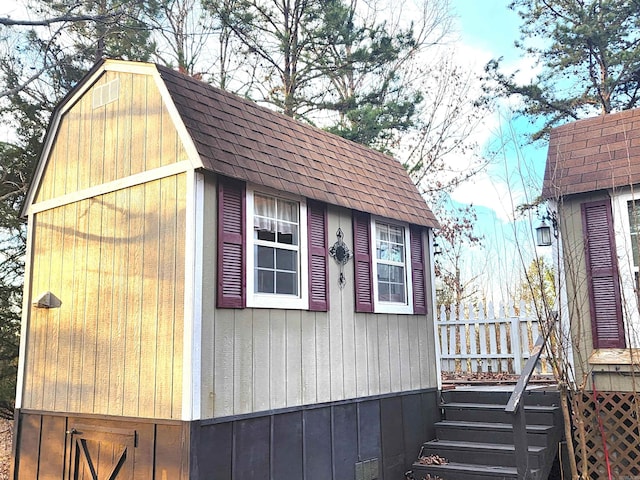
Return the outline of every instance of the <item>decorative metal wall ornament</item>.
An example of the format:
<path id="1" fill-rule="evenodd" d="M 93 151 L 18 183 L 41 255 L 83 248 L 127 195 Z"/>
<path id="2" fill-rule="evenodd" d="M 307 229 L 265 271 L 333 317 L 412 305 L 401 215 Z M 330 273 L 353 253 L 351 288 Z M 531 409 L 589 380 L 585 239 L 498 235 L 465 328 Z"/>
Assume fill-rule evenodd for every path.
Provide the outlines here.
<path id="1" fill-rule="evenodd" d="M 331 247 L 329 251 L 330 256 L 333 257 L 340 267 L 340 272 L 338 282 L 341 289 L 346 285 L 346 280 L 343 271 L 344 267 L 352 257 L 352 254 L 348 246 L 343 242 L 343 233 L 340 227 L 337 229 L 336 235 L 338 239 Z"/>

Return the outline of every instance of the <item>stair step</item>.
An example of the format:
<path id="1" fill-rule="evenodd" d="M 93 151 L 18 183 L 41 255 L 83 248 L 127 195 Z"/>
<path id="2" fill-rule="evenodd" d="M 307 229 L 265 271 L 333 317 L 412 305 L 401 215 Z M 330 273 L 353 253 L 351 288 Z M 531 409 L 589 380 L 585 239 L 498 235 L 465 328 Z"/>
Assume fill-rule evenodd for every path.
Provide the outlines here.
<path id="1" fill-rule="evenodd" d="M 463 387 L 441 392 L 441 399 L 442 403 L 463 403 L 467 402 L 474 403 L 507 404 L 512 392 L 513 388 L 505 389 L 487 389 L 483 390 L 473 389 L 468 389 Z M 525 405 L 542 405 L 555 406 L 559 405 L 560 399 L 559 392 L 553 388 L 545 387 L 525 391 L 522 395 Z"/>
<path id="2" fill-rule="evenodd" d="M 512 424 L 502 423 L 476 422 L 443 420 L 435 423 L 436 433 L 437 438 L 441 440 L 446 440 L 483 442 L 489 439 L 493 443 L 513 444 L 514 441 Z M 527 429 L 529 445 L 548 446 L 549 442 L 550 434 L 553 433 L 554 427 L 549 425 L 528 425 Z"/>
<path id="3" fill-rule="evenodd" d="M 480 421 L 502 423 L 512 423 L 513 415 L 505 411 L 505 405 L 481 403 L 455 403 L 447 403 L 440 406 L 444 411 L 446 420 L 459 421 Z M 537 405 L 533 406 L 525 406 L 525 413 L 527 424 L 548 425 L 554 425 L 554 422 L 559 412 L 559 407 L 554 406 Z"/>
<path id="4" fill-rule="evenodd" d="M 505 480 L 518 479 L 517 471 L 516 467 L 494 466 L 453 462 L 443 465 L 425 465 L 418 463 L 414 463 L 412 467 L 416 479 L 421 478 L 421 474 L 429 474 L 437 475 L 447 480 Z M 536 468 L 531 473 L 536 476 L 538 472 Z"/>
<path id="5" fill-rule="evenodd" d="M 516 466 L 515 449 L 513 445 L 490 443 L 484 443 L 460 441 L 440 440 L 434 440 L 423 444 L 421 450 L 420 456 L 424 456 L 437 455 L 445 458 L 451 462 L 471 462 L 476 464 L 500 466 Z M 528 447 L 530 467 L 534 468 L 538 468 L 542 466 L 546 452 L 546 447 L 531 445 Z"/>

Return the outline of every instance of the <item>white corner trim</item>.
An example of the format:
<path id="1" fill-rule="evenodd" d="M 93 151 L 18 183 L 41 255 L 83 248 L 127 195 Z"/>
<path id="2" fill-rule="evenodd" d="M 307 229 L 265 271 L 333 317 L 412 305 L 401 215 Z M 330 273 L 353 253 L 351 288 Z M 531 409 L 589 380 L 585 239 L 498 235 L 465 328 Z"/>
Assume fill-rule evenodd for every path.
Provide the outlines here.
<path id="1" fill-rule="evenodd" d="M 185 249 L 184 327 L 183 350 L 182 414 L 180 418 L 184 421 L 198 420 L 201 416 L 201 370 L 202 314 L 202 271 L 203 249 L 204 205 L 204 175 L 190 170 L 187 175 L 187 189 Z"/>
<path id="2" fill-rule="evenodd" d="M 27 237 L 25 259 L 23 294 L 20 341 L 16 386 L 15 408 L 20 409 L 22 405 L 26 359 L 26 345 L 28 337 L 28 327 L 30 322 L 31 312 L 30 302 L 31 292 L 31 277 L 32 253 L 34 233 L 33 230 L 34 219 L 31 215 L 27 221 Z"/>
<path id="3" fill-rule="evenodd" d="M 171 176 L 190 171 L 192 170 L 192 164 L 188 161 L 181 161 L 172 164 L 146 171 L 126 177 L 78 191 L 48 200 L 30 205 L 25 213 L 30 216 L 33 214 L 101 195 Z"/>
<path id="4" fill-rule="evenodd" d="M 437 386 L 438 390 L 442 390 L 442 376 L 441 353 L 439 338 L 438 321 L 439 312 L 437 310 L 435 276 L 435 267 L 434 246 L 435 236 L 432 227 L 427 230 L 428 236 L 429 268 L 429 282 L 431 290 L 431 301 L 428 307 L 428 313 L 430 310 L 433 321 L 433 329 L 435 349 Z"/>

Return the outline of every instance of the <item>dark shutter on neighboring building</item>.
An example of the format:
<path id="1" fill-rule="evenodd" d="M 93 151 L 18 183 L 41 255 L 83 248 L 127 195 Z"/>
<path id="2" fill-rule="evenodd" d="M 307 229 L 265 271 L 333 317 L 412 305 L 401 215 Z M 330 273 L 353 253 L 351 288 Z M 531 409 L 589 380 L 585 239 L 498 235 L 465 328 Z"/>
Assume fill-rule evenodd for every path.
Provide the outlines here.
<path id="1" fill-rule="evenodd" d="M 307 203 L 308 237 L 309 288 L 309 310 L 318 311 L 327 311 L 329 306 L 328 293 L 328 266 L 326 205 L 322 203 L 309 200 Z"/>
<path id="2" fill-rule="evenodd" d="M 220 178 L 218 184 L 218 233 L 217 306 L 223 308 L 245 308 L 245 295 L 246 285 L 244 272 L 245 268 L 245 247 L 244 243 L 245 217 L 245 185 L 241 182 Z"/>
<path id="3" fill-rule="evenodd" d="M 415 314 L 427 314 L 427 309 L 425 271 L 425 264 L 424 245 L 422 235 L 422 230 L 419 226 L 412 225 L 410 229 L 411 272 L 412 276 L 413 306 Z"/>
<path id="4" fill-rule="evenodd" d="M 353 211 L 354 255 L 355 281 L 355 300 L 357 312 L 373 312 L 372 258 L 370 236 L 371 229 L 370 222 L 370 217 L 367 213 Z"/>
<path id="5" fill-rule="evenodd" d="M 582 204 L 583 229 L 585 244 L 585 250 L 594 348 L 625 348 L 625 337 L 623 324 L 618 272 L 615 248 L 615 244 L 610 199 Z"/>

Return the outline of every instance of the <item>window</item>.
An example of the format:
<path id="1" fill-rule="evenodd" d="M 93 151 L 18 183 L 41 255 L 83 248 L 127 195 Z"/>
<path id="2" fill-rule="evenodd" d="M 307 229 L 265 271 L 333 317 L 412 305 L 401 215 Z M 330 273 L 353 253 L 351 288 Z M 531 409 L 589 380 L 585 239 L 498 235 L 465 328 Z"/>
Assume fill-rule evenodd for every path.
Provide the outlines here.
<path id="1" fill-rule="evenodd" d="M 217 308 L 239 308 L 252 307 L 306 309 L 314 311 L 327 311 L 329 307 L 327 227 L 327 213 L 326 204 L 317 201 L 296 199 L 262 189 L 254 191 L 242 182 L 220 176 L 218 183 Z"/>
<path id="2" fill-rule="evenodd" d="M 425 255 L 424 228 L 416 225 L 409 225 L 377 218 L 362 212 L 353 212 L 353 244 L 355 283 L 355 306 L 357 312 L 427 314 L 427 276 L 428 270 Z"/>
<path id="3" fill-rule="evenodd" d="M 247 195 L 247 231 L 249 235 L 247 242 L 247 305 L 255 307 L 300 308 L 307 308 L 307 272 L 306 241 L 306 206 L 303 202 L 261 192 L 248 190 Z"/>
<path id="4" fill-rule="evenodd" d="M 411 289 L 410 274 L 411 267 L 407 259 L 409 241 L 408 226 L 391 223 L 380 220 L 372 220 L 372 237 L 374 242 L 373 269 L 374 305 L 375 312 L 400 313 L 413 313 Z"/>

